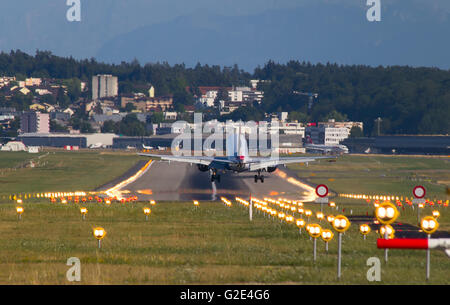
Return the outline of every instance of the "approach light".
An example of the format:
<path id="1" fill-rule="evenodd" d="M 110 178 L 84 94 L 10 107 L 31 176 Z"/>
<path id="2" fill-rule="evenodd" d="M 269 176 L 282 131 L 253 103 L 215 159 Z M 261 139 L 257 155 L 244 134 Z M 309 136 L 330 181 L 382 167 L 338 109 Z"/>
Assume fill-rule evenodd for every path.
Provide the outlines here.
<path id="1" fill-rule="evenodd" d="M 194 199 L 193 203 L 195 207 L 198 207 L 199 205 L 199 201 L 195 200 Z"/>
<path id="2" fill-rule="evenodd" d="M 101 248 L 101 241 L 106 235 L 106 230 L 101 227 L 97 227 L 93 229 L 93 233 L 94 237 L 98 240 L 98 248 Z"/>
<path id="3" fill-rule="evenodd" d="M 316 214 L 316 218 L 321 221 L 322 220 L 324 219 L 324 214 L 321 212 L 317 212 Z"/>
<path id="4" fill-rule="evenodd" d="M 320 225 L 316 224 L 311 224 L 309 225 L 309 229 L 308 231 L 309 235 L 313 238 L 317 238 L 321 236 L 322 229 Z"/>
<path id="5" fill-rule="evenodd" d="M 291 215 L 286 215 L 285 220 L 287 223 L 293 223 L 294 221 L 294 217 Z"/>
<path id="6" fill-rule="evenodd" d="M 379 221 L 383 224 L 387 225 L 392 223 L 396 220 L 399 215 L 397 208 L 392 204 L 389 202 L 384 202 L 384 203 L 378 206 L 375 211 L 375 215 L 378 221 Z"/>
<path id="7" fill-rule="evenodd" d="M 308 218 L 312 215 L 312 211 L 310 210 L 305 210 L 304 214 L 306 214 L 304 215 L 308 217 Z"/>
<path id="8" fill-rule="evenodd" d="M 439 225 L 439 224 L 435 218 L 431 216 L 426 216 L 421 220 L 420 225 L 423 231 L 428 234 L 432 234 L 433 233 L 438 229 Z"/>
<path id="9" fill-rule="evenodd" d="M 148 220 L 148 217 L 151 213 L 151 209 L 147 207 L 144 207 L 143 210 L 143 212 L 145 216 L 146 220 Z"/>
<path id="10" fill-rule="evenodd" d="M 434 210 L 433 212 L 432 210 L 432 214 L 435 219 L 439 218 L 440 216 L 440 212 L 438 210 Z"/>
<path id="11" fill-rule="evenodd" d="M 366 235 L 370 233 L 371 229 L 369 225 L 367 224 L 361 224 L 359 228 L 360 232 L 362 235 Z"/>
<path id="12" fill-rule="evenodd" d="M 296 226 L 300 229 L 304 227 L 306 223 L 304 219 L 297 219 L 296 222 Z"/>
<path id="13" fill-rule="evenodd" d="M 85 216 L 88 212 L 88 209 L 85 207 L 81 207 L 80 210 L 81 216 L 82 214 L 82 219 L 85 220 Z"/>
<path id="14" fill-rule="evenodd" d="M 333 215 L 328 215 L 327 217 L 327 221 L 330 223 L 332 223 L 335 218 Z"/>
<path id="15" fill-rule="evenodd" d="M 323 241 L 327 242 L 331 241 L 334 236 L 334 235 L 332 231 L 328 229 L 326 229 L 321 232 L 321 237 Z"/>
<path id="16" fill-rule="evenodd" d="M 18 219 L 21 220 L 21 216 L 24 211 L 24 208 L 20 206 L 17 206 L 16 209 L 16 211 L 18 215 Z"/>
<path id="17" fill-rule="evenodd" d="M 345 232 L 350 226 L 350 222 L 347 217 L 346 217 L 343 215 L 339 215 L 335 217 L 332 223 L 333 228 L 338 232 L 341 233 Z"/>
<path id="18" fill-rule="evenodd" d="M 393 239 L 394 237 L 395 231 L 391 225 L 387 224 L 386 225 L 380 226 L 379 230 L 379 234 L 381 238 Z"/>

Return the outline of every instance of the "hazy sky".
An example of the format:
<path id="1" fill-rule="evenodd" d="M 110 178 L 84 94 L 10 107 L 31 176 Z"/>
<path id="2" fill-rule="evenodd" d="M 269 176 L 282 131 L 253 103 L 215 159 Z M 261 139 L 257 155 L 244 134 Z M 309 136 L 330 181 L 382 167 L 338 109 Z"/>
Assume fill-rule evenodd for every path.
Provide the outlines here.
<path id="1" fill-rule="evenodd" d="M 81 0 L 81 22 L 68 22 L 66 18 L 68 7 L 65 0 L 0 0 L 0 50 L 8 52 L 12 49 L 20 49 L 29 53 L 34 53 L 36 49 L 49 50 L 58 55 L 66 56 L 70 55 L 79 58 L 93 57 L 108 41 L 146 26 L 168 22 L 180 16 L 196 16 L 200 19 L 211 15 L 234 16 L 249 16 L 289 9 L 307 9 L 313 4 L 322 3 L 324 7 L 338 4 L 347 7 L 360 8 L 362 16 L 367 7 L 366 0 L 125 0 Z M 421 18 L 425 9 L 428 15 L 433 13 L 433 19 L 442 21 L 445 26 L 450 18 L 450 0 L 380 0 L 383 12 L 388 11 L 392 7 L 396 8 L 395 14 L 399 19 L 414 23 Z M 449 28 L 449 35 L 445 37 L 436 37 L 436 39 L 448 39 L 450 32 Z M 390 34 L 390 29 L 386 26 L 386 34 Z M 448 66 L 448 62 L 441 65 Z M 280 32 L 280 36 L 285 34 Z"/>

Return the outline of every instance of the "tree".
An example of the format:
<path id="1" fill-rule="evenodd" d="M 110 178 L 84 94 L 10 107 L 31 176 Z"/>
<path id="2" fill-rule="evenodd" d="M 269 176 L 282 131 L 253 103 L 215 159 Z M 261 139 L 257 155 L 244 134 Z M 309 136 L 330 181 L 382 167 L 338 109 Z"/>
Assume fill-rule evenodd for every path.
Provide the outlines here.
<path id="1" fill-rule="evenodd" d="M 164 114 L 161 112 L 154 112 L 151 116 L 151 121 L 153 124 L 157 124 L 161 123 L 164 119 Z"/>
<path id="2" fill-rule="evenodd" d="M 119 128 L 118 124 L 111 120 L 106 120 L 103 124 L 102 129 L 101 127 L 101 132 L 104 133 L 117 133 L 119 129 Z"/>
<path id="3" fill-rule="evenodd" d="M 124 117 L 120 123 L 119 128 L 119 133 L 127 136 L 146 136 L 147 134 L 145 126 L 145 123 L 142 122 L 138 120 L 136 114 L 128 114 L 128 115 Z"/>
<path id="4" fill-rule="evenodd" d="M 359 137 L 363 137 L 364 135 L 362 130 L 360 130 L 362 129 L 356 126 L 353 126 L 350 131 L 350 135 L 348 135 L 352 138 Z"/>
<path id="5" fill-rule="evenodd" d="M 50 120 L 50 132 L 67 132 L 68 130 L 69 129 L 65 126 L 59 124 L 54 120 Z"/>

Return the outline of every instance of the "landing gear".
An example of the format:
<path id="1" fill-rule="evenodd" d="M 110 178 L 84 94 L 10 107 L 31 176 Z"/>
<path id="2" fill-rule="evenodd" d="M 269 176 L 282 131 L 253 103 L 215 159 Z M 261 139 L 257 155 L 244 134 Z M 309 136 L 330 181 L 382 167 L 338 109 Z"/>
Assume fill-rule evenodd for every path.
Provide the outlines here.
<path id="1" fill-rule="evenodd" d="M 254 176 L 254 180 L 256 184 L 257 183 L 259 179 L 261 182 L 262 183 L 264 183 L 264 177 L 265 176 L 261 175 L 261 171 L 258 171 L 258 174 Z"/>

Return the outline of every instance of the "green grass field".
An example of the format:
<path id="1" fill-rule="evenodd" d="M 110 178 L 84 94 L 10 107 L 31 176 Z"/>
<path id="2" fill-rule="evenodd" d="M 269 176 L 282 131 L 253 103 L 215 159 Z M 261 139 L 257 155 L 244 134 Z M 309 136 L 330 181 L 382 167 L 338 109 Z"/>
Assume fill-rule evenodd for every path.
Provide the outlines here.
<path id="1" fill-rule="evenodd" d="M 162 202 L 153 207 L 150 221 L 146 222 L 142 209 L 145 203 L 120 204 L 114 203 L 110 206 L 94 203 L 87 204 L 89 211 L 86 221 L 82 221 L 78 204 L 52 204 L 38 199 L 24 200 L 25 211 L 20 222 L 15 211 L 15 204 L 8 200 L 7 194 L 53 191 L 92 190 L 122 174 L 141 159 L 134 154 L 105 152 L 68 152 L 56 151 L 37 159 L 38 155 L 10 153 L 0 153 L 0 228 L 0 284 L 72 284 L 66 280 L 67 258 L 78 257 L 81 261 L 81 284 L 318 284 L 373 284 L 366 279 L 368 257 L 378 257 L 381 261 L 381 284 L 425 284 L 425 251 L 390 250 L 388 264 L 383 262 L 384 252 L 376 248 L 377 236 L 373 231 L 365 242 L 358 231 L 358 224 L 353 224 L 345 235 L 343 245 L 342 279 L 336 280 L 337 256 L 337 237 L 330 242 L 329 253 L 325 253 L 323 241 L 319 240 L 317 262 L 313 262 L 313 243 L 305 233 L 300 235 L 295 225 L 282 223 L 255 213 L 254 222 L 249 222 L 247 209 L 234 202 L 230 209 L 220 202 L 202 202 L 196 211 L 191 202 Z M 412 185 L 425 184 L 429 194 L 445 198 L 445 185 L 449 179 L 448 158 L 442 158 L 345 156 L 336 163 L 324 162 L 291 168 L 299 171 L 299 177 L 314 183 L 327 183 L 335 192 L 348 192 L 350 186 L 354 193 L 409 193 Z M 430 284 L 450 284 L 450 259 L 441 251 L 432 250 Z M 345 214 L 364 215 L 373 213 L 373 208 L 363 201 L 337 198 L 338 211 L 325 207 L 325 214 L 338 214 L 345 208 Z M 102 226 L 108 231 L 100 250 L 91 232 L 94 226 Z M 401 209 L 398 221 L 415 224 L 417 214 L 410 208 Z M 448 208 L 441 207 L 440 229 L 450 231 L 450 214 Z M 34 158 L 35 168 L 22 167 Z M 422 215 L 431 215 L 431 207 L 422 210 Z M 319 208 L 312 204 L 305 205 L 315 211 Z M 326 229 L 331 226 L 323 221 L 321 225 Z"/>
<path id="2" fill-rule="evenodd" d="M 99 152 L 81 152 L 52 151 L 36 154 L 31 154 L 24 152 L 0 152 L 0 196 L 8 196 L 12 194 L 21 194 L 37 192 L 49 192 L 90 191 L 102 185 L 123 174 L 142 158 L 135 154 L 125 153 Z M 35 167 L 30 167 L 30 161 L 33 161 Z"/>
<path id="3" fill-rule="evenodd" d="M 356 156 L 351 155 L 338 158 L 337 162 L 312 162 L 307 166 L 301 164 L 289 165 L 290 169 L 297 171 L 298 177 L 316 184 L 323 183 L 327 184 L 329 188 L 338 193 L 347 193 L 380 195 L 395 195 L 412 197 L 412 189 L 417 185 L 422 185 L 426 187 L 427 191 L 427 197 L 432 198 L 444 199 L 449 198 L 446 194 L 446 186 L 450 186 L 450 157 L 444 157 L 390 156 Z"/>
<path id="4" fill-rule="evenodd" d="M 69 257 L 78 257 L 81 261 L 81 284 L 246 284 L 250 283 L 315 284 L 370 284 L 366 278 L 368 257 L 378 257 L 381 261 L 381 284 L 425 284 L 425 251 L 390 250 L 388 264 L 383 261 L 383 251 L 376 248 L 376 234 L 372 232 L 364 242 L 355 223 L 346 233 L 343 240 L 342 279 L 338 282 L 336 278 L 337 254 L 337 237 L 329 243 L 329 254 L 325 253 L 323 241 L 319 240 L 317 262 L 313 262 L 313 243 L 304 233 L 300 235 L 295 225 L 282 223 L 256 213 L 253 222 L 249 222 L 247 210 L 236 203 L 230 208 L 219 202 L 202 202 L 196 211 L 192 203 L 160 203 L 153 207 L 149 222 L 145 221 L 141 203 L 125 205 L 115 204 L 108 206 L 97 204 L 88 205 L 89 212 L 85 221 L 81 219 L 78 206 L 74 204 L 29 203 L 24 205 L 25 211 L 19 222 L 12 204 L 0 204 L 0 253 L 0 284 L 71 284 L 66 279 L 66 273 L 69 268 L 65 263 Z M 449 284 L 450 259 L 441 251 L 432 251 L 430 284 Z M 91 231 L 94 226 L 102 226 L 108 232 L 99 250 Z M 355 207 L 353 213 L 365 213 L 366 207 Z M 449 214 L 445 213 L 440 221 L 449 222 Z M 415 218 L 411 215 L 402 215 L 400 219 Z M 323 227 L 330 228 L 328 224 L 321 222 Z"/>

